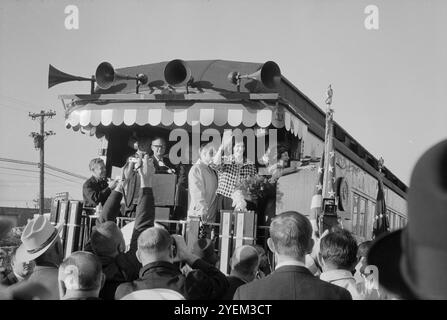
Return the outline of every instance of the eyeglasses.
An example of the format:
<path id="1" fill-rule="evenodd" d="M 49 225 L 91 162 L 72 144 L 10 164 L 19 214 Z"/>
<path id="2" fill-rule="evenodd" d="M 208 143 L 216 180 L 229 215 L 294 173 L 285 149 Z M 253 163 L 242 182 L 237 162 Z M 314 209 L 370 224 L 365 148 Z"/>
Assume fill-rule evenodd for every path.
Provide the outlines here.
<path id="1" fill-rule="evenodd" d="M 163 148 L 166 146 L 162 145 L 152 145 L 152 147 L 157 148 Z"/>

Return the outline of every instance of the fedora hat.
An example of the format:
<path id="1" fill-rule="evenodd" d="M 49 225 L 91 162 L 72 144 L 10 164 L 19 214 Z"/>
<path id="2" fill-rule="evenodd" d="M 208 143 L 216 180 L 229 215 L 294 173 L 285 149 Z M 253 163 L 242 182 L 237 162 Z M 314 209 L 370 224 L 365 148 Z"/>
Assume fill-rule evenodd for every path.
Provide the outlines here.
<path id="1" fill-rule="evenodd" d="M 30 261 L 35 259 L 41 255 L 50 248 L 53 243 L 58 239 L 58 234 L 62 229 L 62 225 L 60 224 L 55 227 L 51 224 L 49 220 L 42 215 L 39 215 L 31 220 L 29 220 L 22 234 L 21 239 L 22 243 L 16 252 L 17 261 Z"/>
<path id="2" fill-rule="evenodd" d="M 377 266 L 379 274 L 379 282 L 387 290 L 404 298 L 433 299 L 447 299 L 447 278 L 445 274 L 447 267 L 447 234 L 445 230 L 447 225 L 447 139 L 427 150 L 417 162 L 412 174 L 407 198 L 408 218 L 408 223 L 405 228 L 389 233 L 375 240 L 368 254 L 367 260 L 368 264 Z"/>

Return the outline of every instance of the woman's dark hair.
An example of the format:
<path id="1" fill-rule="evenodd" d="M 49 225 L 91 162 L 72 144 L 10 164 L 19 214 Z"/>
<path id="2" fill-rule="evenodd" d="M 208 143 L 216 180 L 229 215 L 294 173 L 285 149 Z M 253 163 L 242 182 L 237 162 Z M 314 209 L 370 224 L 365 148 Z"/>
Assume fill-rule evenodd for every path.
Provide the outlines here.
<path id="1" fill-rule="evenodd" d="M 277 147 L 277 160 L 279 160 L 281 158 L 282 154 L 286 152 L 290 153 L 289 150 L 290 149 L 288 145 L 284 144 L 279 144 Z"/>

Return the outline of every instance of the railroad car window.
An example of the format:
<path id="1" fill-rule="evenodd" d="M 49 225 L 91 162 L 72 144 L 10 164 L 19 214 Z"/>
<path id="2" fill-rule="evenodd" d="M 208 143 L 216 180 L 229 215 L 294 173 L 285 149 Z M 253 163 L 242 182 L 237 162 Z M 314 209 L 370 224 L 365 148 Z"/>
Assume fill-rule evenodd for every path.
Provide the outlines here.
<path id="1" fill-rule="evenodd" d="M 393 226 L 395 230 L 396 229 L 398 228 L 397 223 L 397 218 L 398 218 L 396 214 L 394 213 L 392 213 L 393 219 L 392 218 L 393 222 Z"/>
<path id="2" fill-rule="evenodd" d="M 362 197 L 359 197 L 359 210 L 358 215 L 359 213 L 358 224 L 358 235 L 364 237 L 366 236 L 365 232 L 366 228 L 366 221 L 367 223 L 366 214 L 366 199 Z"/>
<path id="3" fill-rule="evenodd" d="M 358 234 L 357 229 L 357 225 L 358 207 L 358 202 L 359 198 L 358 195 L 354 194 L 353 199 L 353 208 L 352 213 L 353 211 L 352 222 L 352 231 L 354 234 Z"/>
<path id="4" fill-rule="evenodd" d="M 285 144 L 289 146 L 290 154 L 289 153 L 290 160 L 299 160 L 301 157 L 301 153 L 302 141 L 289 132 L 284 130 L 281 130 L 278 134 L 277 138 L 280 142 Z"/>
<path id="5" fill-rule="evenodd" d="M 390 226 L 390 230 L 394 230 L 395 228 L 395 226 L 394 213 L 393 213 L 389 210 L 387 210 L 387 213 L 389 221 Z"/>
<path id="6" fill-rule="evenodd" d="M 368 216 L 367 229 L 365 230 L 369 230 L 367 232 L 367 238 L 370 239 L 372 238 L 372 231 L 374 223 L 375 211 L 376 204 L 374 202 L 370 201 L 369 200 L 370 205 L 370 209 L 368 212 Z"/>
<path id="7" fill-rule="evenodd" d="M 353 211 L 352 224 L 352 232 L 357 235 L 361 237 L 366 238 L 367 234 L 368 218 L 368 201 L 366 198 L 354 193 L 353 198 L 353 208 L 352 213 Z"/>

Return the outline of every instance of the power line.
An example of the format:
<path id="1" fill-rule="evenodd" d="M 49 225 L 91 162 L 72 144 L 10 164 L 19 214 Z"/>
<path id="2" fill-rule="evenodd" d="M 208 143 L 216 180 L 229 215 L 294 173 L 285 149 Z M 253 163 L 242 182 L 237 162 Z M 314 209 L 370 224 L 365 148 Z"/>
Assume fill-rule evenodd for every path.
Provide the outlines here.
<path id="1" fill-rule="evenodd" d="M 83 180 L 85 180 L 89 178 L 76 174 L 75 174 L 65 170 L 51 166 L 47 164 L 45 164 L 45 167 L 54 171 L 60 172 Z"/>
<path id="2" fill-rule="evenodd" d="M 46 174 L 56 177 L 60 178 L 61 179 L 65 180 L 69 182 L 74 183 L 79 185 L 80 183 L 80 182 L 64 178 L 57 175 L 53 174 L 47 172 Z"/>
<path id="3" fill-rule="evenodd" d="M 88 178 L 81 175 L 76 174 L 59 168 L 46 164 L 44 166 L 49 169 L 55 171 L 77 178 L 84 180 L 88 179 Z M 0 158 L 0 162 L 8 162 L 17 164 L 21 164 L 35 166 L 40 167 L 39 163 L 27 161 L 13 159 L 5 158 Z"/>
<path id="4" fill-rule="evenodd" d="M 24 201 L 34 201 L 31 199 L 12 199 L 6 200 L 6 199 L 4 200 L 0 200 L 0 202 L 9 202 Z"/>
<path id="5" fill-rule="evenodd" d="M 80 183 L 80 182 L 68 179 L 48 172 L 45 172 L 46 175 L 48 175 L 56 177 L 60 179 L 65 180 L 72 183 L 79 185 Z M 1 167 L 0 168 L 5 168 L 5 169 L 21 171 L 32 172 L 39 173 L 39 171 L 35 170 L 29 170 L 23 169 L 23 170 L 15 168 L 11 168 Z M 29 178 L 39 178 L 38 176 L 24 175 L 9 173 L 2 173 L 5 174 L 19 176 L 21 176 Z M 63 183 L 61 182 L 47 177 L 44 179 L 49 179 L 47 180 Z"/>
<path id="6" fill-rule="evenodd" d="M 19 174 L 15 173 L 9 173 L 5 172 L 7 173 L 2 172 L 2 174 L 17 176 L 20 176 L 28 178 L 39 178 L 38 176 L 24 175 Z M 36 172 L 38 173 L 37 170 Z"/>
<path id="7" fill-rule="evenodd" d="M 38 163 L 34 162 L 20 160 L 4 158 L 0 158 L 0 161 L 7 162 L 15 163 L 19 164 L 23 164 L 28 165 L 38 166 Z"/>
<path id="8" fill-rule="evenodd" d="M 34 172 L 38 173 L 40 171 L 35 170 L 23 169 L 17 168 L 13 168 L 0 166 L 1 169 L 13 170 L 20 171 L 30 172 Z"/>
<path id="9" fill-rule="evenodd" d="M 30 102 L 24 100 L 9 96 L 1 94 L 0 95 L 1 97 L 11 100 L 15 100 L 17 104 L 18 103 L 25 104 L 29 106 L 30 107 L 36 108 L 38 107 Z"/>

